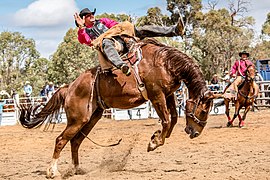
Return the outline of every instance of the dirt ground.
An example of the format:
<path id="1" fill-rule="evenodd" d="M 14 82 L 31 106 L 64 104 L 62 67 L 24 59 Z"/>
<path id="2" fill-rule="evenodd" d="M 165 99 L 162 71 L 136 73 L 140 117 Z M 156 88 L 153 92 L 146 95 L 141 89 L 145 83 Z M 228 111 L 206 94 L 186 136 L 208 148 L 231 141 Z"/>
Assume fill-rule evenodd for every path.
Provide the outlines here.
<path id="1" fill-rule="evenodd" d="M 62 152 L 58 168 L 62 175 L 63 179 L 77 180 L 116 179 L 114 180 L 130 179 L 134 180 L 143 179 L 147 180 L 154 179 L 179 179 L 184 180 L 195 179 L 228 180 L 248 179 L 252 180 L 257 179 L 270 179 L 270 110 L 261 110 L 257 112 L 248 112 L 246 123 L 246 128 L 241 129 L 237 128 L 238 120 L 234 123 L 235 127 L 227 128 L 225 115 L 214 115 L 210 116 L 208 123 L 202 134 L 197 138 L 191 140 L 184 131 L 185 120 L 181 116 L 170 138 L 166 140 L 165 144 L 152 152 L 146 152 L 148 143 L 153 132 L 161 127 L 157 119 L 138 120 L 126 121 L 115 121 L 106 119 L 102 119 L 91 132 L 89 137 L 93 140 L 101 144 L 111 144 L 116 142 L 122 137 L 120 145 L 113 147 L 100 147 L 85 139 L 80 148 L 80 165 L 82 172 L 78 175 L 70 176 L 71 161 L 70 144 L 67 145 Z M 42 129 L 25 129 L 18 125 L 0 127 L 0 152 L 1 156 L 0 161 L 0 179 L 9 179 L 13 180 L 20 179 L 33 180 L 46 179 L 46 169 L 51 159 L 53 151 L 55 139 L 61 132 L 65 128 L 65 124 L 58 124 L 53 132 L 43 132 Z"/>

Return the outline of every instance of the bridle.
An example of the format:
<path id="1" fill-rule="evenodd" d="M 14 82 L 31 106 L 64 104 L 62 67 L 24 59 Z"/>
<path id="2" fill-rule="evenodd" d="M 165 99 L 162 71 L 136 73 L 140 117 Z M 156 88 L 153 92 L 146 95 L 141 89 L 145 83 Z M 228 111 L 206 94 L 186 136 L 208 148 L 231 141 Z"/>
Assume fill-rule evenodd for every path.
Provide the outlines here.
<path id="1" fill-rule="evenodd" d="M 238 93 L 247 100 L 255 98 L 255 95 L 249 96 L 248 96 L 250 92 L 250 88 L 247 92 L 247 95 L 242 92 L 241 89 L 240 89 Z M 249 75 L 249 73 L 248 68 L 250 67 L 249 65 L 247 69 L 246 72 L 246 76 L 244 81 L 247 83 L 253 83 L 254 79 L 255 78 L 251 78 Z"/>
<path id="2" fill-rule="evenodd" d="M 197 108 L 198 108 L 198 104 L 199 104 L 201 100 L 200 98 L 198 102 L 197 100 L 197 102 L 190 99 L 188 99 L 187 102 L 192 103 L 194 104 L 193 108 L 191 112 L 187 112 L 187 108 L 185 111 L 186 111 L 186 116 L 187 116 L 193 119 L 193 121 L 202 127 L 205 127 L 207 123 L 207 120 L 200 120 L 200 119 L 196 117 L 195 113 Z M 204 109 L 201 110 L 205 111 Z"/>

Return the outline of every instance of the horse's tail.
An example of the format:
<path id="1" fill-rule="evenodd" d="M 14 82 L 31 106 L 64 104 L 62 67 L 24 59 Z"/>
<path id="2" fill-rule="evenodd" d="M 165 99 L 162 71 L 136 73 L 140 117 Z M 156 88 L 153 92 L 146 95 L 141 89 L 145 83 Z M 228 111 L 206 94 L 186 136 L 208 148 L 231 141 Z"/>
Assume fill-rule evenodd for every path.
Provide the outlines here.
<path id="1" fill-rule="evenodd" d="M 64 104 L 68 88 L 68 84 L 64 86 L 60 87 L 54 94 L 43 108 L 41 110 L 41 105 L 35 106 L 36 107 L 30 106 L 32 107 L 27 108 L 24 106 L 20 106 L 19 111 L 20 109 L 20 115 L 19 120 L 22 126 L 26 128 L 32 128 L 41 126 L 46 120 L 49 115 L 51 118 L 55 116 L 52 115 L 59 113 L 60 109 Z M 41 111 L 37 113 L 36 112 L 36 111 Z"/>

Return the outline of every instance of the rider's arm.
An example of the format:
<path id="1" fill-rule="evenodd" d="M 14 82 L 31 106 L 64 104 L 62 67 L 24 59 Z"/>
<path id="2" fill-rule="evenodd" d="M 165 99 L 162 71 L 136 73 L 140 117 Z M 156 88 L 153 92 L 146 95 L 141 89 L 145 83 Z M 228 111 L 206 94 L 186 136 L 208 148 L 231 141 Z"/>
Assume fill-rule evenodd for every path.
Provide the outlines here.
<path id="1" fill-rule="evenodd" d="M 85 28 L 81 28 L 83 29 L 79 29 L 78 32 L 78 39 L 81 44 L 85 44 L 91 46 L 92 46 L 91 40 L 89 35 L 86 33 Z"/>
<path id="2" fill-rule="evenodd" d="M 80 28 L 78 31 L 78 39 L 81 44 L 85 44 L 91 46 L 92 46 L 92 41 L 89 35 L 86 33 L 85 28 Z M 102 23 L 107 27 L 110 28 L 119 23 L 113 20 L 108 18 L 101 18 L 100 21 Z"/>

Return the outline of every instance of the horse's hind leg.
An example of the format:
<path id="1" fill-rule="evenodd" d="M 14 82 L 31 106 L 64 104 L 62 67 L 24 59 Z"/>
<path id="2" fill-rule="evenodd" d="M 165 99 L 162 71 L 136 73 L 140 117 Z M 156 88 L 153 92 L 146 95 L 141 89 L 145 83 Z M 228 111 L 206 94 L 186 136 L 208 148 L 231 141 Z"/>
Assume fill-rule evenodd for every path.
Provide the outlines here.
<path id="1" fill-rule="evenodd" d="M 227 123 L 227 127 L 228 127 L 232 126 L 232 122 L 230 116 L 230 106 L 229 105 L 230 101 L 226 99 L 224 99 L 225 107 L 225 113 L 227 117 L 228 121 Z"/>
<path id="2" fill-rule="evenodd" d="M 79 164 L 78 151 L 80 146 L 82 142 L 85 138 L 85 136 L 87 136 L 98 121 L 102 116 L 103 112 L 103 110 L 102 109 L 97 109 L 93 114 L 91 117 L 89 122 L 85 125 L 84 126 L 70 141 L 71 143 L 72 161 L 74 167 L 75 172 L 76 174 L 79 169 Z"/>
<path id="3" fill-rule="evenodd" d="M 166 102 L 168 108 L 170 112 L 171 118 L 171 124 L 167 133 L 166 138 L 169 138 L 176 123 L 177 123 L 177 119 L 178 117 L 176 108 L 175 97 L 174 95 L 169 95 L 171 96 L 167 97 Z"/>
<path id="4" fill-rule="evenodd" d="M 160 94 L 154 97 L 158 99 L 155 99 L 151 101 L 158 115 L 161 120 L 162 127 L 162 131 L 158 130 L 152 135 L 151 140 L 148 145 L 147 152 L 152 151 L 158 147 L 164 144 L 167 134 L 171 125 L 171 122 L 169 116 L 169 112 L 166 105 L 164 94 Z"/>
<path id="5" fill-rule="evenodd" d="M 233 122 L 236 118 L 237 116 L 238 118 L 239 113 L 241 108 L 239 103 L 237 100 L 235 103 L 235 112 L 233 116 L 233 119 L 230 121 L 228 121 L 227 127 L 231 127 L 233 123 Z"/>
<path id="6" fill-rule="evenodd" d="M 63 148 L 64 148 L 68 141 L 72 139 L 87 122 L 88 122 L 87 113 L 82 112 L 78 112 L 78 108 L 77 111 L 77 115 L 73 115 L 71 118 L 67 112 L 67 126 L 63 132 L 56 138 L 55 147 L 53 155 L 53 159 L 50 165 L 47 170 L 47 178 L 54 178 L 55 176 L 59 176 L 61 175 L 58 170 L 57 165 L 58 160 L 60 156 L 60 154 Z M 83 113 L 86 116 L 81 117 Z"/>

